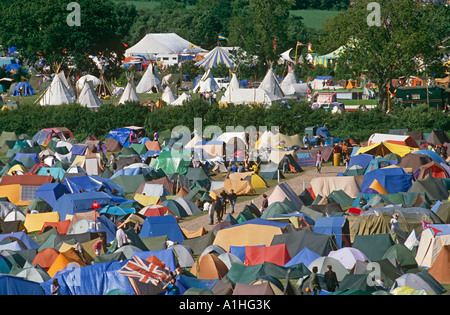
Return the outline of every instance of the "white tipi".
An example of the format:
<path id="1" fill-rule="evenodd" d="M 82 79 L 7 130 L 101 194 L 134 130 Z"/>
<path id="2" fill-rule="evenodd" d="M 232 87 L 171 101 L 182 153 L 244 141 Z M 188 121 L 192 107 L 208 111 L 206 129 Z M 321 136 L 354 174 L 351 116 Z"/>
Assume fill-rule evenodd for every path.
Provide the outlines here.
<path id="1" fill-rule="evenodd" d="M 74 102 L 74 98 L 71 94 L 66 86 L 62 80 L 60 75 L 56 74 L 54 77 L 50 85 L 44 93 L 40 101 L 40 105 L 44 106 L 49 105 L 56 105 L 69 104 Z"/>
<path id="2" fill-rule="evenodd" d="M 86 81 L 83 85 L 83 87 L 80 93 L 78 101 L 81 105 L 87 107 L 91 109 L 98 109 L 102 104 L 102 103 L 96 94 L 94 90 L 94 83 L 91 81 Z"/>
<path id="3" fill-rule="evenodd" d="M 197 85 L 195 86 L 193 91 L 194 93 L 213 92 L 217 92 L 221 89 L 212 75 L 210 69 L 208 69 L 199 81 Z"/>
<path id="4" fill-rule="evenodd" d="M 169 86 L 167 86 L 164 91 L 164 92 L 161 97 L 162 100 L 167 104 L 172 104 L 176 99 L 174 95 L 174 94 Z"/>
<path id="5" fill-rule="evenodd" d="M 158 74 L 154 74 L 154 70 L 152 65 L 150 64 L 141 79 L 136 88 L 136 92 L 139 93 L 159 93 L 161 89 L 161 81 L 157 75 Z"/>
<path id="6" fill-rule="evenodd" d="M 132 78 L 130 79 L 129 79 L 126 87 L 118 103 L 119 105 L 124 104 L 127 102 L 140 102 L 140 100 L 141 100 L 136 91 L 136 87 Z"/>
<path id="7" fill-rule="evenodd" d="M 269 68 L 266 75 L 261 83 L 258 88 L 258 89 L 262 89 L 266 91 L 268 93 L 273 95 L 278 99 L 283 99 L 285 95 L 276 77 L 271 68 Z"/>

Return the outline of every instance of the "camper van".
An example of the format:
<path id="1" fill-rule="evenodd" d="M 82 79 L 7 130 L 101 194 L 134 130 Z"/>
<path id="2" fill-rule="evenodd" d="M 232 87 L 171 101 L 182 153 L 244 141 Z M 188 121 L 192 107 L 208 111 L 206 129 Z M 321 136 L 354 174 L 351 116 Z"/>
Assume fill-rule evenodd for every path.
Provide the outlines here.
<path id="1" fill-rule="evenodd" d="M 216 81 L 219 86 L 221 91 L 225 91 L 228 87 L 230 83 L 230 82 L 229 78 L 215 78 Z"/>

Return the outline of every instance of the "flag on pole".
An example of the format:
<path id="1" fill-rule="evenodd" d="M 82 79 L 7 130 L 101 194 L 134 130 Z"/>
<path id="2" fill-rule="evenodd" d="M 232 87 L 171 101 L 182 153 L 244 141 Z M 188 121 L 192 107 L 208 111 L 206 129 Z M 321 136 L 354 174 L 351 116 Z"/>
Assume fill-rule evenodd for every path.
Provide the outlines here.
<path id="1" fill-rule="evenodd" d="M 307 46 L 307 45 L 300 42 L 297 42 L 297 46 Z"/>
<path id="2" fill-rule="evenodd" d="M 228 40 L 228 38 L 222 35 L 218 35 L 218 39 L 221 40 Z"/>

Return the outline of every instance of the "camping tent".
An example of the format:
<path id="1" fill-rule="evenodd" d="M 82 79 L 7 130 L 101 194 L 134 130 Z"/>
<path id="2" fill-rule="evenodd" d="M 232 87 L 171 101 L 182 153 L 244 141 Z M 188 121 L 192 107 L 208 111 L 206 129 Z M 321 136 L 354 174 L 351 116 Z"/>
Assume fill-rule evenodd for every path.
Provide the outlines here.
<path id="1" fill-rule="evenodd" d="M 74 102 L 75 100 L 68 87 L 64 83 L 60 75 L 55 75 L 50 85 L 44 93 L 40 101 L 40 105 L 44 106 L 51 105 L 56 105 L 69 104 Z"/>
<path id="2" fill-rule="evenodd" d="M 119 105 L 124 104 L 127 102 L 140 102 L 141 99 L 140 98 L 136 91 L 136 87 L 133 79 L 130 79 L 128 82 L 118 103 Z"/>
<path id="3" fill-rule="evenodd" d="M 159 93 L 161 88 L 161 81 L 158 76 L 158 75 L 154 73 L 154 67 L 150 64 L 138 84 L 136 88 L 136 92 L 139 93 Z"/>
<path id="4" fill-rule="evenodd" d="M 98 109 L 102 104 L 102 103 L 95 92 L 93 83 L 91 81 L 87 81 L 83 86 L 83 87 L 80 93 L 78 101 L 81 105 L 87 107 L 91 109 Z"/>
<path id="5" fill-rule="evenodd" d="M 271 68 L 269 68 L 263 80 L 257 89 L 263 90 L 267 92 L 269 95 L 273 95 L 275 97 L 275 101 L 284 98 L 285 95 L 281 87 L 279 82 Z"/>
<path id="6" fill-rule="evenodd" d="M 197 62 L 196 63 L 195 65 L 199 67 L 204 67 L 202 68 L 210 69 L 219 65 L 222 64 L 229 68 L 233 68 L 234 66 L 234 62 L 232 57 L 229 52 L 225 49 L 219 46 L 216 46 L 215 48 L 205 55 L 203 59 Z"/>
<path id="7" fill-rule="evenodd" d="M 220 88 L 213 76 L 210 69 L 207 69 L 207 70 L 197 84 L 193 89 L 194 94 L 195 93 L 212 92 L 216 92 L 220 91 Z"/>

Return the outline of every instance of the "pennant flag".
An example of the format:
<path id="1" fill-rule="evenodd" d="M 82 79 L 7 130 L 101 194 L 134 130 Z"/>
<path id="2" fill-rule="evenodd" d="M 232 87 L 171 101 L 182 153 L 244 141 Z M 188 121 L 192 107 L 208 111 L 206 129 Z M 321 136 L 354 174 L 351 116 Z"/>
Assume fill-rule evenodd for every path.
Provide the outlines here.
<path id="1" fill-rule="evenodd" d="M 221 40 L 228 40 L 228 38 L 222 35 L 218 35 L 218 39 Z"/>
<path id="2" fill-rule="evenodd" d="M 94 202 L 91 206 L 90 208 L 93 209 L 98 209 L 102 207 L 97 203 L 99 202 L 95 201 Z"/>
<path id="3" fill-rule="evenodd" d="M 297 46 L 308 46 L 308 45 L 298 42 L 297 41 Z"/>

